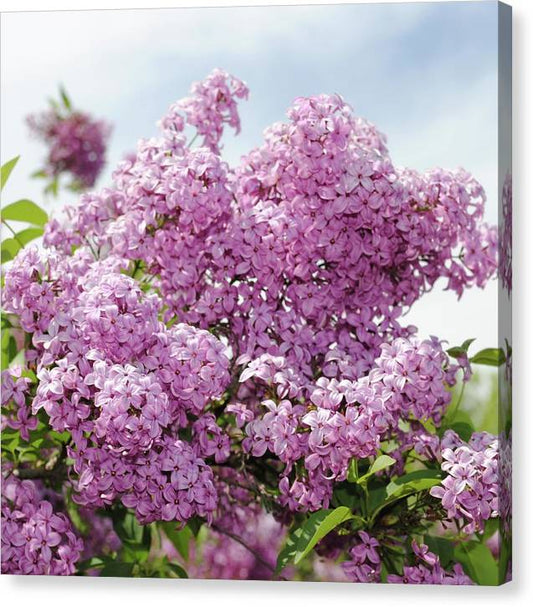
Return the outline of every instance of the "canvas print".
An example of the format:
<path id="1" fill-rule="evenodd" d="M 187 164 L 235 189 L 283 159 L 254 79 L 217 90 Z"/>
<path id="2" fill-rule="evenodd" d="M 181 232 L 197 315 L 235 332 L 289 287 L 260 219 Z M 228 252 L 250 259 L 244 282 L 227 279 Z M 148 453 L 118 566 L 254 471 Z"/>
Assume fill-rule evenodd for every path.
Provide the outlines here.
<path id="1" fill-rule="evenodd" d="M 499 585 L 511 579 L 512 195 L 511 137 L 511 8 L 491 1 L 110 11 L 22 12 L 2 15 L 1 151 L 2 155 L 2 435 L 1 572 L 16 575 L 64 575 L 403 584 Z"/>

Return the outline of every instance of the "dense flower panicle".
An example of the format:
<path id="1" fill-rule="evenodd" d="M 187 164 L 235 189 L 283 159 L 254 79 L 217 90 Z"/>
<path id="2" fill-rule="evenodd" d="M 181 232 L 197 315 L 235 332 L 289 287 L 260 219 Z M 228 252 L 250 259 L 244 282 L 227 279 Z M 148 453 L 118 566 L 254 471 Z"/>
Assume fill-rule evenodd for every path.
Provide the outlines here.
<path id="1" fill-rule="evenodd" d="M 384 148 L 384 141 L 371 124 L 353 117 L 350 109 L 339 96 L 298 99 L 289 113 L 290 123 L 275 125 L 266 135 L 266 145 L 248 154 L 240 168 L 231 172 L 208 150 L 179 147 L 169 151 L 169 134 L 141 147 L 134 162 L 125 162 L 115 176 L 117 195 L 126 197 L 101 224 L 80 227 L 81 234 L 120 255 L 139 260 L 156 279 L 169 314 L 203 327 L 226 325 L 234 354 L 252 361 L 263 354 L 290 357 L 291 373 L 312 376 L 312 368 L 325 362 L 328 375 L 356 379 L 369 370 L 383 340 L 411 334 L 412 328 L 402 328 L 398 322 L 403 306 L 409 306 L 441 276 L 452 277 L 459 293 L 467 284 L 483 284 L 492 271 L 493 249 L 485 243 L 481 223 L 484 195 L 480 186 L 467 173 L 435 171 L 426 176 L 395 170 Z M 467 265 L 452 258 L 466 238 L 480 246 L 480 255 L 471 246 L 462 258 Z"/>
<path id="2" fill-rule="evenodd" d="M 83 542 L 74 532 L 70 521 L 64 514 L 54 512 L 52 505 L 49 501 L 40 499 L 38 492 L 31 481 L 21 481 L 11 475 L 2 482 L 2 543 L 1 558 L 2 574 L 62 575 L 72 575 L 83 550 Z"/>
<path id="3" fill-rule="evenodd" d="M 73 498 L 79 504 L 92 508 L 105 506 L 119 500 L 127 507 L 133 509 L 139 521 L 144 524 L 160 520 L 185 522 L 193 516 L 202 516 L 210 520 L 217 504 L 217 497 L 211 468 L 200 458 L 196 456 L 187 442 L 165 437 L 145 454 L 127 456 L 114 454 L 111 450 L 79 445 L 75 448 L 69 448 L 69 456 L 74 460 L 73 469 L 78 478 L 73 483 L 76 492 Z"/>
<path id="4" fill-rule="evenodd" d="M 160 328 L 158 316 L 160 305 L 157 295 L 143 293 L 136 281 L 126 275 L 110 274 L 98 276 L 98 282 L 81 293 L 78 302 L 79 308 L 73 313 L 80 332 L 88 342 L 88 347 L 96 350 L 110 360 L 120 363 L 138 359 L 151 343 L 153 336 Z"/>
<path id="5" fill-rule="evenodd" d="M 110 450 L 120 453 L 134 454 L 148 451 L 171 421 L 168 398 L 153 374 L 143 373 L 131 365 L 106 367 L 105 363 L 99 361 L 94 366 L 94 385 L 99 389 L 93 403 L 100 413 L 95 422 L 94 429 L 96 437 L 103 440 Z"/>
<path id="6" fill-rule="evenodd" d="M 173 398 L 177 399 L 184 409 L 198 415 L 203 411 L 209 400 L 219 398 L 230 381 L 228 370 L 229 360 L 224 344 L 208 332 L 179 322 L 168 330 L 155 334 L 156 342 L 147 353 L 144 362 L 147 369 L 153 369 L 159 381 Z"/>
<path id="7" fill-rule="evenodd" d="M 401 316 L 442 277 L 460 297 L 465 288 L 484 285 L 496 272 L 497 232 L 482 222 L 485 195 L 479 183 L 463 170 L 418 172 L 394 167 L 383 135 L 368 121 L 357 117 L 338 94 L 296 99 L 286 121 L 266 129 L 263 146 L 252 150 L 234 170 L 219 158 L 224 126 L 240 131 L 237 102 L 249 93 L 243 82 L 218 69 L 193 86 L 191 96 L 174 104 L 160 122 L 161 136 L 140 141 L 136 153 L 123 160 L 113 175 L 113 186 L 81 195 L 80 204 L 47 224 L 43 248 L 23 248 L 7 271 L 2 303 L 27 335 L 26 362 L 37 382 L 13 369 L 3 374 L 3 425 L 18 430 L 26 439 L 44 410 L 52 431 L 69 433 L 66 486 L 84 516 L 119 503 L 133 511 L 141 524 L 205 518 L 211 525 L 196 575 L 243 579 L 271 577 L 285 528 L 296 514 L 332 507 L 335 486 L 346 480 L 353 458 L 371 461 L 386 451 L 396 462 L 376 477 L 382 480 L 404 472 L 412 455 L 442 467 L 447 478 L 431 492 L 466 533 L 478 530 L 489 517 L 510 512 L 510 490 L 498 491 L 498 466 L 505 466 L 497 438 L 476 433 L 467 445 L 454 433 L 436 434 L 447 410 L 459 368 L 467 380 L 471 371 L 466 356 L 452 363 L 437 338 L 418 340 L 415 327 L 402 325 Z M 377 539 L 362 530 L 319 545 L 322 555 L 337 557 L 351 544 L 350 559 L 341 568 L 350 580 L 380 581 L 382 551 Z M 469 583 L 461 570 L 445 571 L 426 548 L 413 546 L 418 563 L 404 569 L 404 578 L 439 583 Z M 64 529 L 65 556 L 70 573 L 81 549 Z M 104 522 L 97 528 L 110 550 L 118 543 Z M 200 147 L 186 144 L 190 127 L 200 138 Z M 45 566 L 32 555 L 31 571 Z M 265 464 L 265 480 L 254 475 Z M 265 515 L 263 501 L 274 515 Z"/>
<path id="8" fill-rule="evenodd" d="M 236 133 L 240 133 L 240 121 L 237 109 L 237 99 L 245 99 L 248 95 L 248 88 L 243 82 L 220 69 L 216 69 L 203 81 L 193 84 L 190 97 L 181 100 L 172 105 L 167 114 L 161 121 L 160 125 L 167 136 L 171 137 L 173 133 L 180 133 L 187 124 L 195 128 L 197 134 L 203 138 L 202 145 L 209 148 L 215 153 L 219 153 L 224 124 L 228 125 L 235 129 Z"/>
<path id="9" fill-rule="evenodd" d="M 77 111 L 62 115 L 55 109 L 36 115 L 30 115 L 27 119 L 31 132 L 44 141 L 49 148 L 46 162 L 45 171 L 51 176 L 57 176 L 63 173 L 69 173 L 76 184 L 80 185 L 84 188 L 92 187 L 95 183 L 105 164 L 105 157 L 107 144 L 111 131 L 110 125 L 103 121 L 93 119 L 89 114 Z"/>
<path id="10" fill-rule="evenodd" d="M 280 485 L 281 500 L 289 509 L 314 510 L 328 505 L 334 482 L 345 480 L 351 458 L 363 458 L 376 455 L 382 438 L 397 432 L 400 421 L 407 423 L 413 420 L 431 420 L 438 424 L 450 400 L 450 393 L 445 386 L 453 383 L 456 366 L 451 365 L 437 340 L 420 342 L 398 338 L 390 344 L 384 344 L 372 370 L 358 381 L 319 378 L 313 389 L 309 388 L 311 395 L 308 407 L 286 400 L 263 400 L 262 409 L 255 411 L 254 419 L 246 424 L 243 448 L 258 458 L 269 451 L 286 465 Z M 240 377 L 242 383 L 254 378 L 274 388 L 282 375 L 285 359 L 263 356 L 248 365 Z M 404 438 L 407 450 L 416 445 L 422 450 L 418 425 L 413 422 L 411 433 Z M 300 459 L 307 475 L 291 484 L 287 477 Z M 433 447 L 438 448 L 438 441 Z"/>
<path id="11" fill-rule="evenodd" d="M 430 494 L 441 500 L 443 506 L 447 511 L 449 518 L 464 521 L 463 528 L 466 534 L 482 530 L 486 521 L 492 517 L 498 516 L 500 511 L 499 502 L 500 485 L 499 468 L 500 451 L 498 438 L 486 432 L 474 433 L 468 443 L 463 442 L 453 430 L 447 430 L 442 440 L 442 470 L 448 474 L 441 485 L 431 488 Z"/>
<path id="12" fill-rule="evenodd" d="M 32 406 L 34 414 L 44 408 L 55 431 L 72 433 L 72 445 L 67 449 L 73 461 L 72 480 L 75 491 L 74 499 L 82 505 L 93 508 L 108 505 L 117 500 L 134 509 L 140 521 L 171 520 L 185 521 L 196 515 L 210 517 L 217 501 L 211 470 L 199 455 L 221 461 L 221 455 L 229 453 L 229 440 L 208 417 L 199 419 L 195 429 L 197 455 L 188 444 L 176 440 L 178 429 L 187 423 L 187 412 L 200 416 L 210 400 L 221 396 L 229 381 L 227 347 L 208 332 L 179 323 L 168 329 L 159 319 L 160 303 L 156 295 L 145 294 L 134 279 L 121 273 L 124 264 L 113 257 L 87 263 L 83 255 L 72 256 L 70 266 L 48 252 L 30 250 L 27 254 L 33 266 L 26 272 L 27 280 L 39 285 L 60 285 L 51 294 L 50 315 L 40 308 L 29 317 L 27 328 L 34 331 L 34 347 L 40 361 L 37 373 L 39 382 Z M 25 294 L 15 288 L 6 299 L 6 309 L 14 311 Z M 22 391 L 10 384 L 6 396 L 25 405 Z M 150 494 L 146 493 L 149 480 Z"/>

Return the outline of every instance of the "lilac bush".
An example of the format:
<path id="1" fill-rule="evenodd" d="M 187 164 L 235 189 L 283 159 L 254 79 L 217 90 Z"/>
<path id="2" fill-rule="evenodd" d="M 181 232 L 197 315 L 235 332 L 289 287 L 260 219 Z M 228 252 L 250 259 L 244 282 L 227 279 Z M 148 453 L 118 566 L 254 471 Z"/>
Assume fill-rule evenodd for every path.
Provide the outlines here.
<path id="1" fill-rule="evenodd" d="M 437 169 L 422 173 L 394 166 L 383 135 L 336 94 L 296 99 L 283 122 L 266 129 L 264 143 L 231 169 L 222 158 L 224 127 L 240 132 L 237 104 L 249 95 L 245 83 L 217 69 L 160 119 L 160 136 L 139 141 L 136 156 L 120 162 L 108 187 L 81 195 L 79 204 L 46 223 L 42 247 L 24 247 L 6 269 L 3 299 L 8 330 L 22 341 L 21 367 L 11 366 L 3 375 L 4 476 L 6 508 L 8 555 L 24 552 L 25 560 L 8 556 L 5 572 L 122 575 L 272 579 L 342 579 L 362 582 L 481 583 L 459 549 L 465 540 L 484 546 L 496 524 L 510 516 L 509 494 L 501 499 L 501 442 L 508 441 L 455 421 L 454 387 L 471 377 L 470 341 L 449 349 L 436 337 L 421 340 L 415 327 L 402 322 L 403 313 L 440 281 L 459 296 L 469 287 L 484 287 L 498 272 L 498 231 L 484 222 L 484 188 L 466 171 Z M 14 508 L 29 493 L 37 506 L 20 516 Z M 77 176 L 90 186 L 96 173 L 81 162 Z M 57 525 L 50 532 L 33 520 L 40 511 Z M 15 544 L 28 526 L 33 530 L 26 547 Z M 38 506 L 38 493 L 52 492 L 55 512 L 44 498 Z M 318 556 L 332 567 L 314 567 Z M 97 528 L 100 546 L 90 534 Z"/>

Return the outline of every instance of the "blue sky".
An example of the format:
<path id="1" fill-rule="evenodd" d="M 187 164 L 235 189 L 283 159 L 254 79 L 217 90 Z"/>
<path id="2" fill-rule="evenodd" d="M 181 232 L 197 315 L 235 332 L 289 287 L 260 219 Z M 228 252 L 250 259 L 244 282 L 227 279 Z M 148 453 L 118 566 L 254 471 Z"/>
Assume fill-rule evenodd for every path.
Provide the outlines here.
<path id="1" fill-rule="evenodd" d="M 187 93 L 191 82 L 205 76 L 213 67 L 222 67 L 246 81 L 251 89 L 250 100 L 241 104 L 242 130 L 240 137 L 226 136 L 224 154 L 232 165 L 250 148 L 260 143 L 264 127 L 282 118 L 294 97 L 326 92 L 341 93 L 359 114 L 368 118 L 387 134 L 393 162 L 421 170 L 435 166 L 467 168 L 482 182 L 488 194 L 487 219 L 497 222 L 497 2 L 456 2 L 288 7 L 15 13 L 2 15 L 1 161 L 21 153 L 22 159 L 4 192 L 4 201 L 28 196 L 52 210 L 59 205 L 42 200 L 40 184 L 27 180 L 27 175 L 37 168 L 45 150 L 28 136 L 23 117 L 44 107 L 48 96 L 55 95 L 59 81 L 67 87 L 75 105 L 115 124 L 109 155 L 109 169 L 99 185 L 105 185 L 110 171 L 124 153 L 135 148 L 136 139 L 156 134 L 155 123 L 171 102 Z M 496 283 L 484 292 L 473 290 L 465 295 L 459 309 L 450 293 L 434 292 L 417 304 L 409 317 L 426 334 L 434 332 L 454 343 L 477 335 L 480 347 L 497 344 Z M 72 199 L 63 196 L 60 205 Z"/>

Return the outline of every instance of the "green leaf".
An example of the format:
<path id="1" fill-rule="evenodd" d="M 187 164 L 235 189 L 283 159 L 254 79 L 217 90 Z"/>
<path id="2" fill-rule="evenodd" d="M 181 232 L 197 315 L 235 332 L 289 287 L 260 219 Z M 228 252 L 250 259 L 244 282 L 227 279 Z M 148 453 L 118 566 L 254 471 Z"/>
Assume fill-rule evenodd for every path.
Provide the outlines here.
<path id="1" fill-rule="evenodd" d="M 356 481 L 359 484 L 366 482 L 370 476 L 393 465 L 396 461 L 395 459 L 385 454 L 378 457 L 372 464 L 367 472 Z"/>
<path id="2" fill-rule="evenodd" d="M 282 550 L 279 552 L 276 565 L 275 573 L 279 574 L 288 563 L 294 559 L 296 552 L 297 543 L 303 532 L 303 527 L 299 527 L 291 532 L 288 537 Z"/>
<path id="3" fill-rule="evenodd" d="M 107 562 L 100 572 L 100 577 L 131 577 L 134 565 L 134 563 L 117 561 Z"/>
<path id="4" fill-rule="evenodd" d="M 429 550 L 439 557 L 441 565 L 445 568 L 454 560 L 454 545 L 452 541 L 445 538 L 426 535 L 424 538 L 424 543 L 428 546 Z"/>
<path id="5" fill-rule="evenodd" d="M 83 535 L 87 535 L 90 531 L 87 522 L 81 517 L 78 506 L 71 498 L 72 489 L 67 489 L 67 497 L 65 501 L 65 506 L 68 514 L 71 520 L 74 525 Z"/>
<path id="6" fill-rule="evenodd" d="M 176 523 L 168 522 L 159 522 L 158 524 L 168 538 L 173 544 L 185 561 L 188 561 L 189 557 L 189 548 L 190 542 L 193 537 L 193 534 L 190 528 L 186 526 L 181 529 L 176 529 Z"/>
<path id="7" fill-rule="evenodd" d="M 451 424 L 449 428 L 456 432 L 457 434 L 463 441 L 468 442 L 470 439 L 474 430 L 474 429 L 470 423 L 462 421 L 458 421 Z"/>
<path id="8" fill-rule="evenodd" d="M 348 470 L 347 478 L 346 480 L 350 483 L 356 483 L 359 477 L 358 476 L 358 472 L 357 457 L 356 459 L 355 457 L 351 459 Z"/>
<path id="9" fill-rule="evenodd" d="M 185 579 L 189 578 L 187 573 L 181 566 L 176 563 L 172 562 L 169 562 L 167 566 L 172 572 L 176 574 L 179 578 Z"/>
<path id="10" fill-rule="evenodd" d="M 72 108 L 71 102 L 69 97 L 64 87 L 61 85 L 59 91 L 60 89 L 60 93 L 61 99 L 65 108 L 70 111 Z"/>
<path id="11" fill-rule="evenodd" d="M 1 262 L 2 264 L 15 258 L 19 250 L 22 248 L 20 243 L 13 238 L 9 238 L 2 241 L 1 246 Z"/>
<path id="12" fill-rule="evenodd" d="M 33 178 L 46 178 L 49 176 L 47 172 L 43 169 L 39 170 L 38 170 L 30 174 L 30 177 Z"/>
<path id="13" fill-rule="evenodd" d="M 488 349 L 481 350 L 470 359 L 470 362 L 478 364 L 497 367 L 501 365 L 505 362 L 506 358 L 505 354 L 501 348 L 486 348 Z"/>
<path id="14" fill-rule="evenodd" d="M 10 363 L 12 361 L 16 356 L 18 352 L 16 341 L 14 337 L 10 335 L 7 348 L 8 359 Z"/>
<path id="15" fill-rule="evenodd" d="M 387 499 L 396 499 L 428 489 L 440 483 L 442 479 L 440 471 L 436 470 L 419 470 L 405 475 L 394 480 L 389 483 L 386 488 L 386 493 Z"/>
<path id="16" fill-rule="evenodd" d="M 512 555 L 512 551 L 511 540 L 503 534 L 500 537 L 500 551 L 498 560 L 499 578 L 499 584 L 504 584 L 507 578 L 508 568 L 510 560 Z"/>
<path id="17" fill-rule="evenodd" d="M 454 554 L 455 559 L 462 564 L 467 574 L 476 584 L 493 586 L 499 584 L 499 576 L 498 565 L 488 547 L 481 543 L 472 541 L 472 542 L 461 543 L 455 547 Z"/>
<path id="18" fill-rule="evenodd" d="M 28 228 L 21 231 L 17 233 L 17 239 L 24 245 L 42 236 L 44 232 L 44 228 L 31 227 L 33 228 Z"/>
<path id="19" fill-rule="evenodd" d="M 442 479 L 441 472 L 437 470 L 424 469 L 409 473 L 390 482 L 386 487 L 373 490 L 369 492 L 370 499 L 369 504 L 370 510 L 372 511 L 371 522 L 373 522 L 380 511 L 387 506 L 402 498 L 427 490 L 440 483 Z"/>
<path id="20" fill-rule="evenodd" d="M 353 516 L 349 508 L 341 506 L 333 510 L 321 510 L 312 514 L 304 523 L 290 534 L 284 547 L 279 553 L 276 568 L 276 573 L 278 573 L 293 559 L 296 565 L 301 562 L 320 540 L 322 539 L 335 528 L 342 523 L 350 520 Z"/>
<path id="21" fill-rule="evenodd" d="M 58 195 L 59 185 L 59 181 L 57 176 L 55 176 L 51 182 L 45 187 L 44 192 L 47 194 L 53 194 L 51 195 L 56 196 Z"/>
<path id="22" fill-rule="evenodd" d="M 298 564 L 313 549 L 316 544 L 338 526 L 342 523 L 352 518 L 352 514 L 349 508 L 341 506 L 333 510 L 328 510 L 320 511 L 311 516 L 304 526 L 304 531 L 298 540 L 297 549 L 295 557 L 295 564 Z"/>
<path id="23" fill-rule="evenodd" d="M 0 191 L 2 190 L 10 175 L 13 169 L 19 160 L 20 156 L 16 156 L 1 166 L 0 173 Z"/>
<path id="24" fill-rule="evenodd" d="M 39 226 L 43 226 L 47 223 L 48 219 L 47 213 L 32 201 L 25 199 L 21 199 L 5 207 L 2 211 L 2 220 L 11 220 L 27 222 L 28 223 Z"/>
<path id="25" fill-rule="evenodd" d="M 344 484 L 342 483 L 334 489 L 332 503 L 333 506 L 347 506 L 352 511 L 359 510 L 358 505 L 361 498 L 356 494 L 357 488 L 352 484 Z"/>
<path id="26" fill-rule="evenodd" d="M 195 537 L 197 537 L 200 531 L 203 526 L 204 522 L 201 518 L 200 518 L 196 516 L 191 518 L 187 521 L 187 526 L 191 531 Z"/>
<path id="27" fill-rule="evenodd" d="M 104 559 L 100 557 L 92 557 L 84 561 L 79 562 L 77 565 L 77 571 L 84 571 L 91 568 L 98 568 L 104 566 L 108 559 Z"/>
<path id="28" fill-rule="evenodd" d="M 447 350 L 448 355 L 454 358 L 457 358 L 461 356 L 466 355 L 470 346 L 475 340 L 475 338 L 471 338 L 464 341 L 462 345 L 453 347 Z"/>

